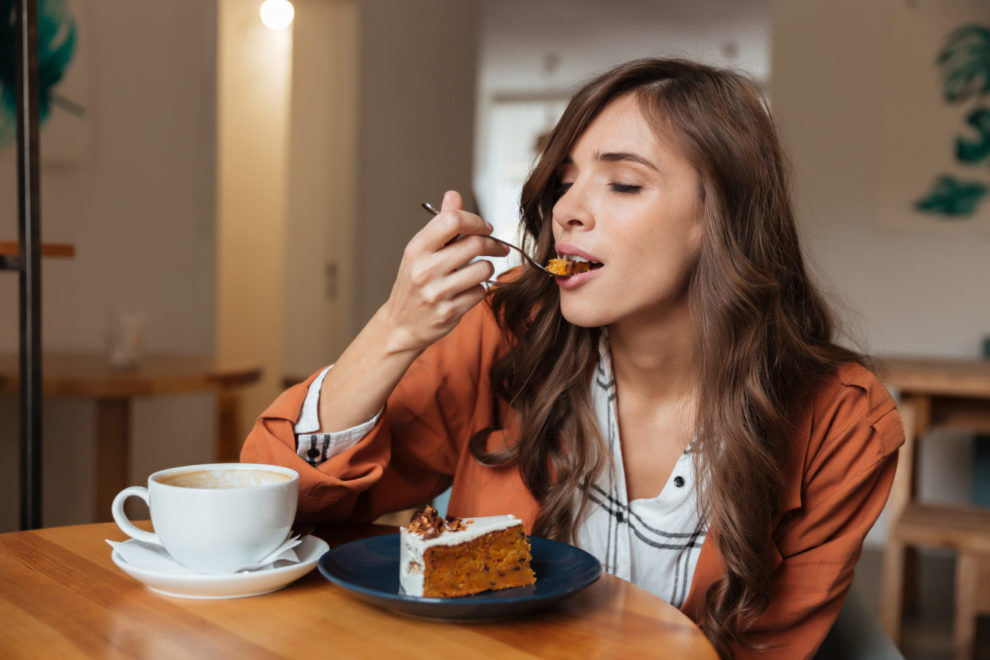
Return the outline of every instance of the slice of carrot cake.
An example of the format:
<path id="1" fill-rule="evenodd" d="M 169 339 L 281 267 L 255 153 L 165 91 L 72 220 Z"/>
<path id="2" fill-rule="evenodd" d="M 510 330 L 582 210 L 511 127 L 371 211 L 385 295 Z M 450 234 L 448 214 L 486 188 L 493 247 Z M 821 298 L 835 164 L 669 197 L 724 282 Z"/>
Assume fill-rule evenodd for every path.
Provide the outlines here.
<path id="1" fill-rule="evenodd" d="M 430 597 L 452 597 L 533 584 L 536 579 L 530 565 L 531 560 L 530 545 L 520 520 L 512 515 L 443 520 L 431 505 L 416 513 L 409 524 L 400 528 L 400 584 L 405 594 Z"/>

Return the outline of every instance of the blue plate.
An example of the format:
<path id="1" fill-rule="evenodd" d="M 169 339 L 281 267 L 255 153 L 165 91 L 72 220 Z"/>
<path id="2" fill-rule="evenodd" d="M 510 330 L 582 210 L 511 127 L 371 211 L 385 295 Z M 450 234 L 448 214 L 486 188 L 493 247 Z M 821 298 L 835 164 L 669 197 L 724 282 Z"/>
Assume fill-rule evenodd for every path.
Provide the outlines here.
<path id="1" fill-rule="evenodd" d="M 329 580 L 361 599 L 384 608 L 408 615 L 427 618 L 453 620 L 495 619 L 518 616 L 555 603 L 592 584 L 602 573 L 600 562 L 587 552 L 570 545 L 538 537 L 530 537 L 532 556 L 531 565 L 538 579 L 534 585 L 488 592 L 457 598 L 410 597 L 399 590 L 399 534 L 366 538 L 343 545 L 325 553 L 318 562 L 319 571 Z"/>

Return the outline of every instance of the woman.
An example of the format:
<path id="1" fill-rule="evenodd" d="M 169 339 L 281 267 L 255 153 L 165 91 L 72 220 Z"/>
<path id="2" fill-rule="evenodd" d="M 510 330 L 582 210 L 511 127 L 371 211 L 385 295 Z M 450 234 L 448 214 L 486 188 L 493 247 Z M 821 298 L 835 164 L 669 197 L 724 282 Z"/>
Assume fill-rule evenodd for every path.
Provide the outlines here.
<path id="1" fill-rule="evenodd" d="M 588 84 L 571 101 L 522 191 L 522 218 L 538 261 L 559 255 L 592 261 L 591 271 L 558 279 L 526 266 L 486 293 L 481 284 L 493 271 L 481 257 L 504 255 L 483 219 L 463 211 L 457 193 L 445 195 L 441 213 L 409 242 L 391 296 L 334 365 L 283 394 L 260 419 L 242 451 L 243 460 L 288 464 L 302 472 L 301 512 L 314 520 L 373 519 L 382 513 L 424 503 L 452 484 L 449 512 L 457 516 L 515 513 L 532 533 L 573 542 L 595 554 L 607 569 L 666 598 L 694 619 L 723 656 L 809 657 L 825 637 L 845 597 L 865 535 L 885 505 L 903 435 L 894 404 L 858 355 L 834 344 L 832 322 L 802 263 L 780 149 L 771 117 L 754 85 L 736 74 L 684 61 L 647 59 L 624 64 Z"/>

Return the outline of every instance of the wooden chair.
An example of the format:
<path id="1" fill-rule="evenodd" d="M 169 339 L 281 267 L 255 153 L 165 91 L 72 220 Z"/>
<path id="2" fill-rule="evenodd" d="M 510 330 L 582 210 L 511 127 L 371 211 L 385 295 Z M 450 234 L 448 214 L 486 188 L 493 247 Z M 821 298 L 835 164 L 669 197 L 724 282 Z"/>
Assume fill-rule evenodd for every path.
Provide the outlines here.
<path id="1" fill-rule="evenodd" d="M 905 591 L 903 582 L 905 549 L 914 546 L 949 548 L 956 551 L 956 567 L 954 599 L 953 637 L 954 657 L 958 660 L 970 660 L 975 657 L 977 618 L 982 614 L 990 614 L 990 510 L 930 505 L 916 505 L 906 509 L 892 532 L 887 551 L 888 555 L 895 553 L 902 557 L 899 568 L 897 560 L 884 568 L 892 572 L 885 576 L 884 599 L 902 600 Z"/>
<path id="2" fill-rule="evenodd" d="M 985 433 L 990 432 L 990 363 L 977 361 L 906 359 L 887 359 L 885 382 L 899 390 L 899 406 L 906 436 L 888 507 L 891 522 L 887 546 L 884 553 L 883 580 L 880 608 L 883 625 L 894 642 L 900 642 L 902 607 L 914 599 L 912 550 L 917 547 L 947 548 L 957 553 L 953 643 L 956 660 L 970 660 L 975 656 L 977 616 L 990 613 L 990 510 L 967 506 L 933 505 L 917 500 L 915 483 L 917 444 L 931 429 L 938 427 Z"/>
<path id="3" fill-rule="evenodd" d="M 978 617 L 982 615 L 990 615 L 990 553 L 966 550 L 961 550 L 957 559 L 956 575 L 955 616 L 954 642 L 957 649 L 957 658 L 964 653 L 968 658 L 976 656 L 976 625 Z"/>

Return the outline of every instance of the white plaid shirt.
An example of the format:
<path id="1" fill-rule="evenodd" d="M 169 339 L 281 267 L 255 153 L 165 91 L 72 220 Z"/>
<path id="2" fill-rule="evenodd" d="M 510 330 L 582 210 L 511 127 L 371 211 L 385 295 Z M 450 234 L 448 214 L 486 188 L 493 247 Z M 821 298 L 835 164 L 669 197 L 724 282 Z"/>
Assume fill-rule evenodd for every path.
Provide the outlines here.
<path id="1" fill-rule="evenodd" d="M 611 466 L 589 490 L 589 503 L 585 518 L 577 529 L 577 545 L 598 557 L 606 571 L 647 589 L 677 607 L 682 605 L 688 594 L 707 526 L 700 518 L 697 497 L 697 482 L 690 446 L 678 459 L 666 483 L 655 498 L 628 501 L 616 410 L 616 385 L 612 370 L 607 334 L 603 334 L 599 347 L 599 360 L 591 386 L 594 411 L 611 456 Z"/>

